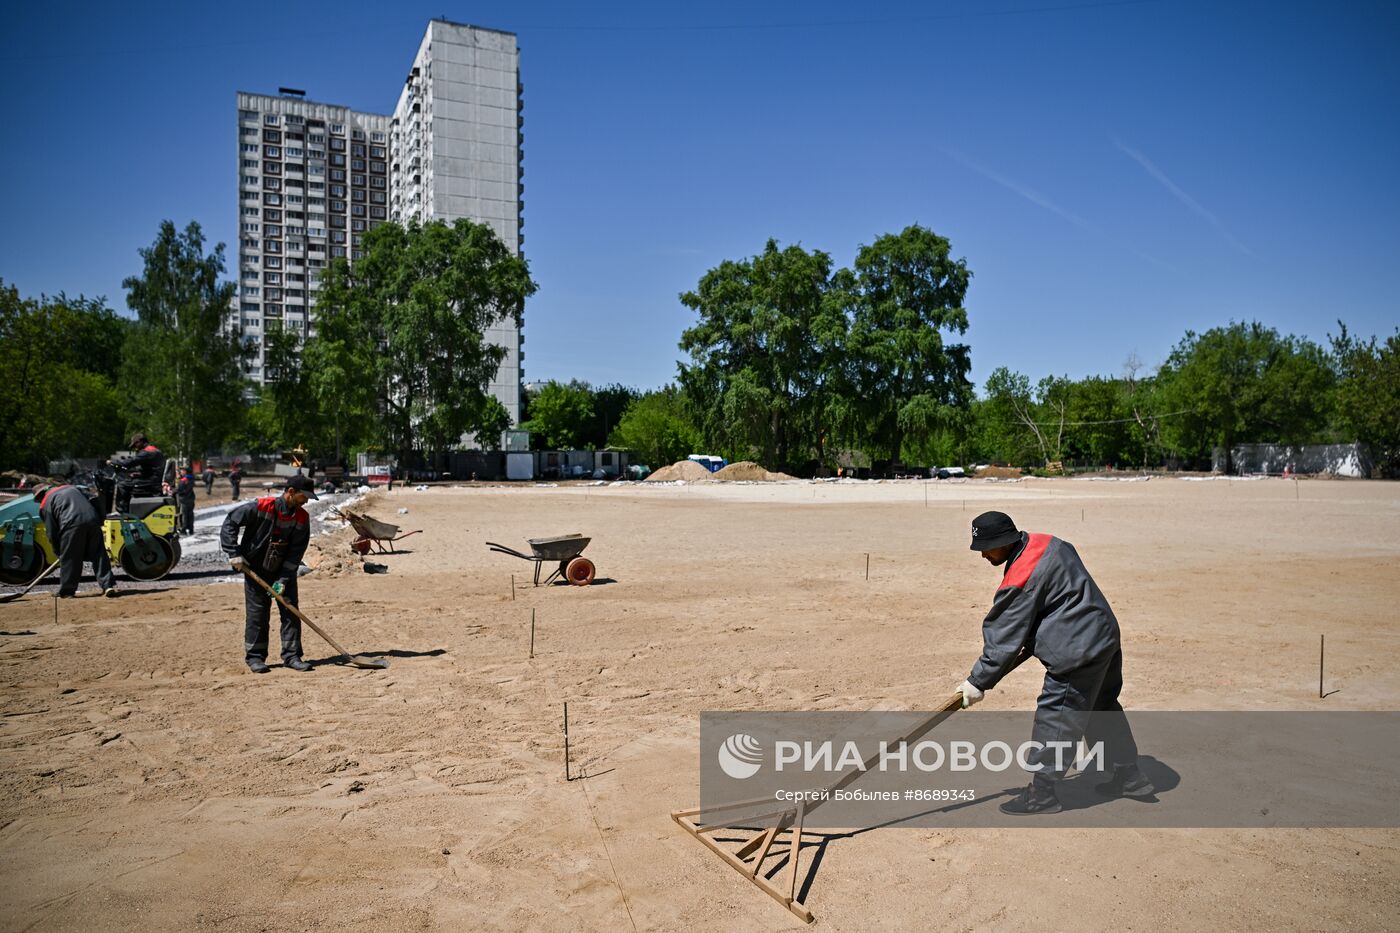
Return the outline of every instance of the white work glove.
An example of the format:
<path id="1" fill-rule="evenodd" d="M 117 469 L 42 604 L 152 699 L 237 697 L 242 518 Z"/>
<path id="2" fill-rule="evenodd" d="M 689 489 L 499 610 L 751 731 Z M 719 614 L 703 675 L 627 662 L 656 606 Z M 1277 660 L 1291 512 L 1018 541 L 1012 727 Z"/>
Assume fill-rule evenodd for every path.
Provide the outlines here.
<path id="1" fill-rule="evenodd" d="M 247 563 L 244 557 L 239 555 L 234 555 L 229 557 L 229 563 L 232 569 L 239 572 L 243 572 L 247 567 Z"/>
<path id="2" fill-rule="evenodd" d="M 970 681 L 964 680 L 956 690 L 963 695 L 962 708 L 966 709 L 983 699 L 984 695 L 984 691 L 971 684 Z"/>

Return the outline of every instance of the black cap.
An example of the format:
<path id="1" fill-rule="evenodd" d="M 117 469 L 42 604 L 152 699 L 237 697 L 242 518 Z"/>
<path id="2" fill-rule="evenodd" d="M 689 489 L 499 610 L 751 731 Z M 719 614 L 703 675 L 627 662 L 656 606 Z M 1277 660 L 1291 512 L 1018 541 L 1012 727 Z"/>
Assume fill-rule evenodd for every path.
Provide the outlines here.
<path id="1" fill-rule="evenodd" d="M 1017 543 L 1020 539 L 1020 534 L 1011 518 L 1003 512 L 991 511 L 978 515 L 972 522 L 972 535 L 971 550 L 986 551 Z"/>
<path id="2" fill-rule="evenodd" d="M 307 477 L 301 474 L 290 477 L 287 482 L 286 488 L 295 490 L 303 493 L 310 499 L 318 499 L 313 481 Z"/>

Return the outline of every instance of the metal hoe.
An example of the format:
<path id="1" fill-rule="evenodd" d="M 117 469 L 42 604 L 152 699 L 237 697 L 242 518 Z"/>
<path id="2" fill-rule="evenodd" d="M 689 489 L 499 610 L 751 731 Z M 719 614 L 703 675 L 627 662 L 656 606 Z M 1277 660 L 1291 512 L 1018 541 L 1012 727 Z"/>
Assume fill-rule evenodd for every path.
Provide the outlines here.
<path id="1" fill-rule="evenodd" d="M 352 655 L 341 646 L 325 631 L 317 625 L 297 608 L 289 603 L 266 582 L 260 577 L 245 568 L 242 572 L 264 589 L 282 606 L 289 610 L 347 659 L 352 666 L 368 669 L 384 669 L 388 667 L 388 660 L 383 658 L 371 658 L 359 655 Z"/>

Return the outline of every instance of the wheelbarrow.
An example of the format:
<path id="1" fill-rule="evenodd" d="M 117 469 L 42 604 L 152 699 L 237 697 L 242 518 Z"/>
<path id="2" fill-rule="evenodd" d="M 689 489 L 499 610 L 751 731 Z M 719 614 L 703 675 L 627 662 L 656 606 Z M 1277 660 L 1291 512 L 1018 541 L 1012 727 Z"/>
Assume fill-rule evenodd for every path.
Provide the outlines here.
<path id="1" fill-rule="evenodd" d="M 368 554 L 372 544 L 376 547 L 379 553 L 395 554 L 394 542 L 421 532 L 421 530 L 402 532 L 399 526 L 377 520 L 366 514 L 357 513 L 347 509 L 333 509 L 332 512 L 349 522 L 356 532 L 357 537 L 351 544 L 351 549 L 362 556 Z M 387 552 L 384 546 L 387 542 L 389 546 Z"/>
<path id="2" fill-rule="evenodd" d="M 580 555 L 592 539 L 578 534 L 528 540 L 532 553 L 527 554 L 493 542 L 486 542 L 490 550 L 533 562 L 535 566 L 534 575 L 534 586 L 541 586 L 541 568 L 547 563 L 558 563 L 552 573 L 543 581 L 543 585 L 548 585 L 561 576 L 570 584 L 577 586 L 587 586 L 593 581 L 596 571 L 595 564 Z"/>

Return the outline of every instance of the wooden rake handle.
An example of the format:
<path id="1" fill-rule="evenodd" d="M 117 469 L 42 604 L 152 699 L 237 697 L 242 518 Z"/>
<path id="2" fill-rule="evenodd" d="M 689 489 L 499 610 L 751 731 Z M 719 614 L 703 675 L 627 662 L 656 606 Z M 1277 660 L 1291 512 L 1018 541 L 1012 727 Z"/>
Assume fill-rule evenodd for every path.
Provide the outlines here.
<path id="1" fill-rule="evenodd" d="M 247 577 L 255 581 L 260 586 L 282 606 L 288 609 L 300 620 L 326 641 L 343 656 L 351 658 L 351 654 L 340 645 L 326 632 L 300 611 L 298 607 L 290 603 L 268 583 L 256 574 L 244 567 L 243 572 Z"/>

